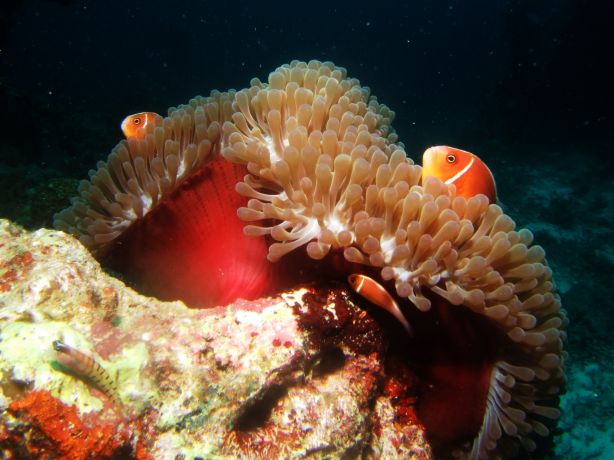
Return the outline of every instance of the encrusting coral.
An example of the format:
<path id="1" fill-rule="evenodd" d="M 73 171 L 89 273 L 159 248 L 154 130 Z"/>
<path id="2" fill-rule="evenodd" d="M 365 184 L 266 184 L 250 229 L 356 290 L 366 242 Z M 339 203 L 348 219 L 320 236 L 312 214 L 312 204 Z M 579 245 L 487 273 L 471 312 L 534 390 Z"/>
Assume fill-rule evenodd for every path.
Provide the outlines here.
<path id="1" fill-rule="evenodd" d="M 394 114 L 354 79 L 347 78 L 345 70 L 330 63 L 292 61 L 271 73 L 267 84 L 255 78 L 248 89 L 194 98 L 186 105 L 169 109 L 169 115 L 147 126 L 144 139 L 122 141 L 80 187 L 81 196 L 56 217 L 56 227 L 74 234 L 97 255 L 107 254 L 125 231 L 167 199 L 171 199 L 193 174 L 222 157 L 230 163 L 244 165 L 234 189 L 247 200 L 238 210 L 238 216 L 249 223 L 243 232 L 254 241 L 274 240 L 268 249 L 268 258 L 272 263 L 305 246 L 308 258 L 331 263 L 336 254 L 342 254 L 348 266 L 358 264 L 379 272 L 382 281 L 395 290 L 399 299 L 408 299 L 419 311 L 428 312 L 433 302 L 444 302 L 449 309 L 462 308 L 485 318 L 497 339 L 498 348 L 487 365 L 482 424 L 465 453 L 469 458 L 512 457 L 520 446 L 530 451 L 536 449 L 535 436 L 548 437 L 552 421 L 558 419 L 558 395 L 564 390 L 563 349 L 566 321 L 542 247 L 533 245 L 533 235 L 527 230 L 516 230 L 513 220 L 481 194 L 468 199 L 456 195 L 454 187 L 432 178 L 421 184 L 421 168 L 408 158 L 391 125 Z"/>

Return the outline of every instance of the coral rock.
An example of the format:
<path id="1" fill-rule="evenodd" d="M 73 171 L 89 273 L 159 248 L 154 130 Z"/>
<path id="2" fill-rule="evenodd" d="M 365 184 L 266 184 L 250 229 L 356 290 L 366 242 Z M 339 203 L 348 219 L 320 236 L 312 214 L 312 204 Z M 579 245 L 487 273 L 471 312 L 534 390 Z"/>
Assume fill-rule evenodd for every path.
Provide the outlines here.
<path id="1" fill-rule="evenodd" d="M 370 315 L 353 304 L 349 293 L 339 285 L 299 287 L 278 296 L 251 301 L 238 300 L 231 305 L 205 310 L 188 309 L 182 302 L 165 302 L 142 296 L 105 272 L 77 240 L 61 232 L 42 229 L 31 234 L 6 221 L 0 221 L 0 448 L 4 458 L 35 458 L 51 454 L 69 459 L 126 455 L 137 459 L 182 457 L 250 458 L 353 457 L 385 458 L 396 457 L 430 458 L 431 452 L 422 430 L 412 417 L 400 416 L 399 392 L 391 391 L 384 370 L 385 335 Z M 113 379 L 115 395 L 101 389 L 88 376 L 59 366 L 53 343 L 57 339 L 92 358 Z M 412 412 L 411 404 L 402 410 Z"/>

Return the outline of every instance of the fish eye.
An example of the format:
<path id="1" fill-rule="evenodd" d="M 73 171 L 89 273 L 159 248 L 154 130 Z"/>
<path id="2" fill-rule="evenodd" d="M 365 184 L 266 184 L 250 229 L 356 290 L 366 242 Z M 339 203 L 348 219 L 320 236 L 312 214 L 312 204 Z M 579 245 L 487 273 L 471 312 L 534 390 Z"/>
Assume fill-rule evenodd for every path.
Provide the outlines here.
<path id="1" fill-rule="evenodd" d="M 139 125 L 141 123 L 141 119 L 139 118 L 135 118 L 134 120 L 134 124 Z"/>
<path id="2" fill-rule="evenodd" d="M 448 154 L 450 155 L 447 155 L 446 159 L 448 163 L 454 163 L 456 160 L 456 156 L 452 154 Z"/>

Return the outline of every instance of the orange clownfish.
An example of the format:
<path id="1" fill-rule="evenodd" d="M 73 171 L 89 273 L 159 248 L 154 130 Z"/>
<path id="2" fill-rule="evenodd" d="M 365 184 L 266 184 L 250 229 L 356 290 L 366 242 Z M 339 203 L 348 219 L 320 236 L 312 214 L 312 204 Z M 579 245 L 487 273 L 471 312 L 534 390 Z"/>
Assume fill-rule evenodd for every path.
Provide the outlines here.
<path id="1" fill-rule="evenodd" d="M 480 194 L 486 195 L 491 203 L 495 203 L 497 199 L 495 180 L 489 168 L 475 155 L 466 151 L 446 146 L 436 146 L 426 150 L 423 155 L 423 169 L 422 173 L 423 181 L 426 177 L 433 176 L 448 184 L 454 184 L 458 195 L 468 198 Z"/>
<path id="2" fill-rule="evenodd" d="M 141 112 L 128 116 L 123 120 L 121 124 L 121 128 L 126 138 L 135 137 L 138 139 L 142 139 L 145 134 L 144 130 L 139 131 L 139 129 L 145 127 L 148 123 L 153 123 L 158 114 L 151 112 Z"/>
<path id="3" fill-rule="evenodd" d="M 372 303 L 384 309 L 394 316 L 403 326 L 409 335 L 413 336 L 413 330 L 394 299 L 383 286 L 373 279 L 367 276 L 359 274 L 352 274 L 348 276 L 348 282 L 353 290 Z"/>

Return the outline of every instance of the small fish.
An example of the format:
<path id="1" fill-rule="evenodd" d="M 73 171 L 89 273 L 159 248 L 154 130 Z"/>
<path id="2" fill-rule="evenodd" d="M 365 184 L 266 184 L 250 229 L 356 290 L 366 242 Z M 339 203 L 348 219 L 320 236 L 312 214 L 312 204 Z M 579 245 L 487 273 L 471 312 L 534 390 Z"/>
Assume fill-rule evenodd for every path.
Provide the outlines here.
<path id="1" fill-rule="evenodd" d="M 152 112 L 141 112 L 126 117 L 121 124 L 121 128 L 126 138 L 134 137 L 141 140 L 144 137 L 145 131 L 139 129 L 144 127 L 151 123 L 153 124 L 158 114 Z"/>
<path id="2" fill-rule="evenodd" d="M 394 299 L 383 286 L 373 279 L 367 276 L 359 274 L 352 274 L 348 276 L 348 282 L 353 290 L 372 303 L 384 309 L 394 316 L 403 326 L 409 335 L 413 336 L 412 328 L 405 317 Z"/>
<path id="3" fill-rule="evenodd" d="M 57 362 L 76 376 L 92 383 L 115 401 L 118 402 L 116 385 L 108 373 L 94 358 L 59 340 L 53 341 L 53 347 L 56 352 Z"/>
<path id="4" fill-rule="evenodd" d="M 454 184 L 458 195 L 468 198 L 480 194 L 486 195 L 491 203 L 496 203 L 497 197 L 495 180 L 489 168 L 475 155 L 466 151 L 446 146 L 436 146 L 426 150 L 423 155 L 423 179 L 430 176 L 436 177 L 447 184 Z"/>

